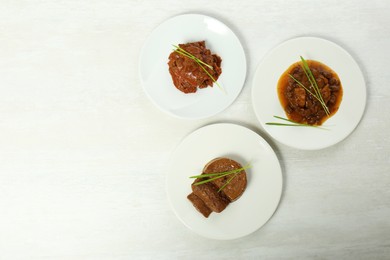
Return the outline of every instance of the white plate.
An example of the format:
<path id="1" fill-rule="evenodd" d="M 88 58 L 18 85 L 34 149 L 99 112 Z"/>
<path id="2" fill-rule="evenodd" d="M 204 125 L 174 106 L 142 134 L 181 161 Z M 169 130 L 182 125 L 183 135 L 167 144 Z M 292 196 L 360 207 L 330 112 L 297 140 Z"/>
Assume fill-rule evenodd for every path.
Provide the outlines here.
<path id="1" fill-rule="evenodd" d="M 178 218 L 189 228 L 195 232 L 205 237 L 223 240 L 238 238 L 250 234 L 265 224 L 275 211 L 280 200 L 282 189 L 282 175 L 279 162 L 274 152 L 267 142 L 254 132 L 244 127 L 232 124 L 214 124 L 199 129 L 187 136 L 173 152 L 167 174 L 166 185 L 168 198 L 173 209 Z M 230 204 L 225 210 L 220 213 L 213 212 L 207 219 L 197 211 L 187 197 L 191 192 L 191 184 L 193 180 L 188 177 L 201 173 L 204 166 L 208 162 L 217 157 L 227 157 L 237 161 L 243 165 L 250 162 L 252 166 L 247 172 L 248 181 L 246 190 L 238 200 Z"/>
<path id="2" fill-rule="evenodd" d="M 246 64 L 245 53 L 239 40 L 233 32 L 224 24 L 214 18 L 203 15 L 195 14 L 187 14 L 174 17 L 164 22 L 156 28 L 146 42 L 141 52 L 139 67 L 141 81 L 146 93 L 154 104 L 163 111 L 180 118 L 195 119 L 210 117 L 222 111 L 230 105 L 236 98 L 242 89 L 246 74 Z M 178 44 L 191 42 L 205 40 L 207 49 L 208 48 L 222 58 L 222 73 L 217 81 L 226 92 L 226 93 L 214 84 L 212 88 L 198 89 L 197 93 L 185 94 L 175 88 L 170 75 L 167 64 L 169 55 L 172 51 L 172 44 L 178 45 Z"/>
<path id="3" fill-rule="evenodd" d="M 311 37 L 302 37 L 286 41 L 271 51 L 263 60 L 256 70 L 253 82 L 252 91 L 252 101 L 255 113 L 263 128 L 274 138 L 278 141 L 286 145 L 300 149 L 311 150 L 320 149 L 331 146 L 339 142 L 348 136 L 355 128 L 358 124 L 364 112 L 366 101 L 366 88 L 363 75 L 358 65 L 348 52 L 339 46 L 332 42 L 323 39 Z M 279 116 L 286 117 L 285 113 L 280 104 L 277 93 L 277 82 L 284 71 L 293 63 L 299 61 L 300 55 L 307 59 L 317 60 L 327 65 L 337 73 L 340 79 L 343 89 L 343 97 L 338 111 L 322 125 L 330 130 L 323 130 L 314 128 L 290 127 L 275 126 L 265 125 L 266 122 L 282 122 L 273 118 L 274 115 Z"/>

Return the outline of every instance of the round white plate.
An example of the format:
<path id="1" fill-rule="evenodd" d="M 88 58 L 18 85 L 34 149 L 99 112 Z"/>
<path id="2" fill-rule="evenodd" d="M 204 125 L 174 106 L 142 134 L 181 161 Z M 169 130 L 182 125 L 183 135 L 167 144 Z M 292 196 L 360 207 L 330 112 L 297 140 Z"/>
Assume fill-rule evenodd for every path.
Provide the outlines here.
<path id="1" fill-rule="evenodd" d="M 224 240 L 238 238 L 250 234 L 265 224 L 275 211 L 280 200 L 282 189 L 282 174 L 280 164 L 273 150 L 265 140 L 254 132 L 244 127 L 232 124 L 213 124 L 199 129 L 187 136 L 173 152 L 167 174 L 166 185 L 168 198 L 173 209 L 178 218 L 189 228 L 200 235 L 210 238 Z M 228 157 L 244 165 L 250 162 L 252 166 L 247 172 L 248 181 L 246 190 L 238 200 L 228 205 L 226 209 L 220 213 L 211 213 L 207 219 L 196 210 L 187 197 L 192 191 L 191 186 L 194 179 L 190 179 L 189 176 L 201 173 L 204 166 L 208 162 L 217 157 Z"/>
<path id="2" fill-rule="evenodd" d="M 147 40 L 141 52 L 139 66 L 140 76 L 144 90 L 154 104 L 163 111 L 180 118 L 195 119 L 210 117 L 222 111 L 230 105 L 236 98 L 239 94 L 244 84 L 246 73 L 246 62 L 244 50 L 239 40 L 233 32 L 224 24 L 214 18 L 198 14 L 187 14 L 174 17 L 164 22 L 155 29 Z M 169 55 L 172 51 L 172 44 L 177 45 L 183 43 L 206 40 L 206 47 L 222 58 L 222 73 L 219 78 L 218 82 L 224 90 L 222 90 L 215 84 L 211 87 L 200 89 L 195 93 L 189 94 L 185 94 L 175 88 L 167 64 Z"/>
<path id="3" fill-rule="evenodd" d="M 325 148 L 333 145 L 339 142 L 348 136 L 355 128 L 358 124 L 364 112 L 366 101 L 366 88 L 363 75 L 358 65 L 348 52 L 339 46 L 332 42 L 323 39 L 311 37 L 302 37 L 286 41 L 271 51 L 263 60 L 256 70 L 253 82 L 252 91 L 252 101 L 255 113 L 263 128 L 276 140 L 286 145 L 300 149 L 313 150 Z M 277 93 L 277 82 L 284 71 L 292 64 L 300 60 L 300 55 L 306 59 L 310 59 L 319 61 L 327 65 L 337 73 L 340 79 L 343 89 L 343 97 L 338 111 L 322 125 L 329 130 L 323 130 L 318 128 L 274 126 L 266 125 L 267 122 L 284 122 L 272 117 L 275 116 L 287 117 L 279 101 Z"/>

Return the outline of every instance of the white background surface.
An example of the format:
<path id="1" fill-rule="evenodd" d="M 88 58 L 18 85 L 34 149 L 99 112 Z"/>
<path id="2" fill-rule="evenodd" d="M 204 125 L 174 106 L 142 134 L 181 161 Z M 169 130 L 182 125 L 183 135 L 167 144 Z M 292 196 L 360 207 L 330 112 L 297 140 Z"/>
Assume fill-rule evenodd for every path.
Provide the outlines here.
<path id="1" fill-rule="evenodd" d="M 255 258 L 268 259 L 387 259 L 390 254 L 390 140 L 388 132 L 390 125 L 390 50 L 390 3 L 386 1 L 221 1 L 47 1 L 14 1 L 0 0 L 0 259 L 175 259 L 205 257 L 241 259 Z M 164 170 L 171 151 L 184 136 L 201 126 L 217 122 L 235 122 L 251 128 L 267 139 L 278 155 L 283 169 L 285 185 L 281 203 L 273 218 L 260 230 L 247 237 L 232 241 L 214 241 L 197 236 L 178 221 L 169 207 L 166 199 Z M 367 84 L 368 95 L 366 111 L 360 124 L 352 135 L 335 146 L 324 150 L 311 152 L 292 149 L 271 140 L 257 124 L 250 100 L 252 78 L 257 64 L 271 48 L 290 38 L 307 35 L 321 37 L 334 41 L 352 54 L 363 70 Z M 143 93 L 138 76 L 138 59 L 140 50 L 146 38 L 157 25 L 173 15 L 195 12 L 213 16 L 230 26 L 242 41 L 248 58 L 248 73 L 244 89 L 233 105 L 219 115 L 204 120 L 188 121 L 172 118 L 156 109 Z"/>

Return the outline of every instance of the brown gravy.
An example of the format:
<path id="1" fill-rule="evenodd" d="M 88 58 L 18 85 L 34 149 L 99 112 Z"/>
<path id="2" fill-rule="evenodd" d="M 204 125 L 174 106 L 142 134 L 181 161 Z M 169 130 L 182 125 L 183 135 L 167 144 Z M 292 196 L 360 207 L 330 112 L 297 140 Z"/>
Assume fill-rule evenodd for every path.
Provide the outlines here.
<path id="1" fill-rule="evenodd" d="M 320 102 L 290 77 L 289 74 L 299 81 L 314 94 L 315 92 L 303 70 L 301 62 L 297 62 L 291 65 L 281 76 L 278 82 L 277 89 L 279 99 L 282 106 L 285 111 L 288 118 L 296 122 L 312 125 L 320 125 L 337 112 L 342 99 L 343 93 L 341 82 L 338 76 L 331 68 L 320 62 L 312 60 L 307 60 L 308 65 L 313 74 L 324 101 L 329 110 L 330 114 L 328 116 L 326 113 Z"/>

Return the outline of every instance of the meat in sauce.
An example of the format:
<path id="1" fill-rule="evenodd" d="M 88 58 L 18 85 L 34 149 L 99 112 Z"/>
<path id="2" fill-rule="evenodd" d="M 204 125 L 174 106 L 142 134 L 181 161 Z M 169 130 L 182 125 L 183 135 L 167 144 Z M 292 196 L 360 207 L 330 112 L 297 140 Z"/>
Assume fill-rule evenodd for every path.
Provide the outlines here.
<path id="1" fill-rule="evenodd" d="M 173 51 L 169 56 L 168 66 L 174 84 L 177 89 L 185 93 L 195 93 L 198 87 L 200 88 L 213 87 L 213 80 L 202 68 L 195 60 Z M 190 53 L 207 64 L 213 67 L 213 69 L 208 68 L 207 66 L 203 66 L 216 81 L 222 72 L 221 65 L 222 60 L 217 54 L 212 54 L 210 50 L 206 48 L 205 41 L 200 41 L 184 44 L 179 44 L 179 47 Z"/>
<path id="2" fill-rule="evenodd" d="M 328 108 L 330 113 L 327 115 L 320 102 L 312 95 L 315 91 L 305 73 L 301 62 L 294 63 L 283 73 L 278 82 L 278 94 L 281 104 L 285 111 L 288 118 L 296 122 L 312 125 L 321 125 L 323 122 L 336 113 L 340 105 L 342 99 L 343 93 L 342 85 L 338 76 L 334 71 L 324 64 L 313 60 L 307 60 L 308 65 L 315 79 L 323 100 Z M 293 79 L 288 75 L 291 75 L 306 87 L 311 93 L 306 90 L 302 87 Z"/>

